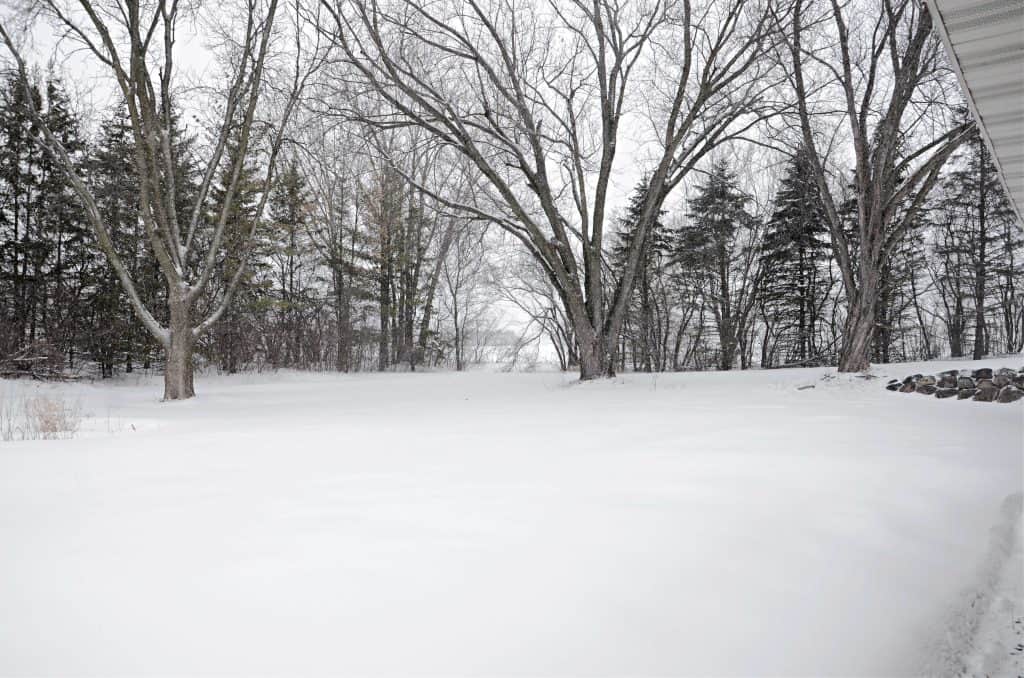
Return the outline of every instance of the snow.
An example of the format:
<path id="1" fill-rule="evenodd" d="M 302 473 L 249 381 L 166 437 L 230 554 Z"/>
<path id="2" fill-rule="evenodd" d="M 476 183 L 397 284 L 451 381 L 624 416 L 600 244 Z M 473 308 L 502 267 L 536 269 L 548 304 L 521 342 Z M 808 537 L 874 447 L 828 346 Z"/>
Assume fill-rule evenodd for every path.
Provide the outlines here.
<path id="1" fill-rule="evenodd" d="M 879 366 L 870 381 L 818 369 L 628 376 L 612 381 L 576 385 L 571 375 L 477 373 L 334 375 L 282 374 L 198 378 L 196 400 L 160 404 L 157 380 L 61 385 L 0 382 L 0 391 L 40 391 L 79 401 L 89 419 L 72 440 L 0 443 L 0 675 L 824 675 L 969 674 L 1012 669 L 1021 624 L 1020 521 L 1024 427 L 1021 404 L 973 403 L 886 392 L 884 378 L 964 366 L 1020 366 L 1018 356 L 999 360 Z"/>

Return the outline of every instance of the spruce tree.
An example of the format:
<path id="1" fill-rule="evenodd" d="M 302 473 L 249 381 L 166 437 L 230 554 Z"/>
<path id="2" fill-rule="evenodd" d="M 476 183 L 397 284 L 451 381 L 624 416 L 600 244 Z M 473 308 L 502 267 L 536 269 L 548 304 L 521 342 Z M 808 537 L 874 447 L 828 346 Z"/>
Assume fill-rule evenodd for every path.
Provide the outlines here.
<path id="1" fill-rule="evenodd" d="M 138 208 L 138 185 L 133 164 L 134 146 L 124 105 L 116 107 L 110 117 L 101 123 L 98 137 L 91 155 L 89 176 L 100 212 L 108 224 L 114 245 L 140 290 L 140 295 L 149 302 L 153 297 L 145 270 L 148 263 Z M 144 329 L 139 333 L 138 324 L 117 277 L 106 261 L 100 260 L 89 270 L 93 280 L 89 305 L 92 311 L 87 343 L 89 351 L 100 366 L 103 377 L 112 376 L 116 365 L 123 354 L 126 366 L 134 366 L 133 355 L 145 354 L 152 343 Z"/>
<path id="2" fill-rule="evenodd" d="M 99 253 L 86 246 L 90 239 L 90 231 L 64 172 L 49 153 L 39 155 L 39 216 L 39 238 L 44 244 L 40 252 L 39 283 L 42 288 L 40 298 L 40 323 L 51 346 L 73 364 L 75 344 L 84 323 L 80 301 L 85 288 L 82 274 L 99 260 Z M 44 116 L 49 129 L 60 138 L 63 145 L 83 165 L 86 142 L 82 137 L 79 122 L 72 110 L 69 98 L 60 81 L 52 78 L 48 82 Z"/>
<path id="3" fill-rule="evenodd" d="M 639 245 L 641 249 L 640 260 L 633 291 L 623 324 L 623 335 L 632 335 L 634 368 L 647 372 L 665 369 L 665 351 L 660 350 L 662 344 L 655 320 L 655 288 L 659 282 L 664 280 L 664 271 L 670 247 L 669 235 L 662 219 L 666 212 L 661 210 L 656 220 L 649 226 L 644 239 Z M 639 226 L 641 215 L 647 196 L 648 178 L 644 177 L 635 187 L 624 215 L 619 221 L 619 229 L 613 241 L 610 257 L 614 280 L 619 280 L 629 254 L 629 247 Z M 624 364 L 625 356 L 621 355 L 617 358 Z"/>
<path id="4" fill-rule="evenodd" d="M 232 301 L 212 334 L 213 356 L 222 370 L 228 373 L 235 373 L 255 358 L 252 338 L 255 328 L 254 315 L 258 310 L 263 295 L 260 283 L 265 273 L 263 259 L 267 251 L 265 238 L 248 252 L 244 246 L 246 235 L 260 216 L 255 212 L 259 201 L 259 183 L 256 170 L 249 157 L 243 161 L 232 202 L 227 207 L 223 249 L 225 253 L 219 264 L 220 284 L 213 289 L 214 297 L 222 294 L 241 266 L 246 265 L 246 269 L 237 287 Z M 228 144 L 219 183 L 211 191 L 213 213 L 218 213 L 224 208 L 232 169 L 239 158 L 240 144 L 233 138 Z"/>
<path id="5" fill-rule="evenodd" d="M 270 199 L 270 224 L 267 232 L 273 264 L 271 296 L 274 310 L 274 335 L 277 340 L 276 355 L 271 357 L 272 364 L 279 366 L 304 367 L 304 330 L 307 313 L 312 307 L 312 291 L 309 286 L 308 260 L 311 247 L 306 232 L 310 206 L 305 182 L 294 160 L 278 175 Z"/>
<path id="6" fill-rule="evenodd" d="M 41 143 L 39 126 L 34 122 L 26 96 L 31 95 L 32 106 L 66 147 L 74 163 L 81 163 L 84 146 L 77 121 L 61 83 L 52 78 L 45 83 L 45 97 L 37 85 L 31 85 L 27 91 L 16 79 L 7 82 L 0 100 L 0 297 L 0 355 L 9 355 L 28 350 L 35 356 L 46 356 L 50 367 L 58 370 L 65 358 L 73 362 L 75 342 L 81 319 L 81 308 L 74 302 L 83 290 L 82 269 L 90 254 L 82 245 L 85 231 L 83 219 L 73 200 L 62 168 L 54 164 Z"/>
<path id="7" fill-rule="evenodd" d="M 23 348 L 28 340 L 31 279 L 30 263 L 35 245 L 35 210 L 39 203 L 39 174 L 38 161 L 43 152 L 38 140 L 38 134 L 26 103 L 26 90 L 15 77 L 10 77 L 5 84 L 0 112 L 0 288 L 4 293 L 3 321 L 0 325 L 0 353 L 11 355 Z M 37 108 L 42 107 L 42 98 L 37 87 L 32 85 L 29 93 L 36 101 Z"/>
<path id="8" fill-rule="evenodd" d="M 807 364 L 821 360 L 818 334 L 822 323 L 823 306 L 832 286 L 824 269 L 829 255 L 828 233 L 816 184 L 812 174 L 806 150 L 800 149 L 790 160 L 775 197 L 773 212 L 766 226 L 761 255 L 764 282 L 760 290 L 761 305 L 766 324 L 772 329 L 770 344 L 778 350 L 785 363 Z M 774 351 L 766 351 L 764 355 L 770 364 Z"/>
<path id="9" fill-rule="evenodd" d="M 749 237 L 756 224 L 756 218 L 745 209 L 750 198 L 740 190 L 736 176 L 725 162 L 717 162 L 713 166 L 705 182 L 696 187 L 696 195 L 689 203 L 689 220 L 677 231 L 674 253 L 675 259 L 683 269 L 690 271 L 712 311 L 719 341 L 717 366 L 722 370 L 732 369 L 738 357 L 743 364 L 746 358 L 742 350 L 756 297 L 757 273 L 749 264 L 753 254 Z"/>

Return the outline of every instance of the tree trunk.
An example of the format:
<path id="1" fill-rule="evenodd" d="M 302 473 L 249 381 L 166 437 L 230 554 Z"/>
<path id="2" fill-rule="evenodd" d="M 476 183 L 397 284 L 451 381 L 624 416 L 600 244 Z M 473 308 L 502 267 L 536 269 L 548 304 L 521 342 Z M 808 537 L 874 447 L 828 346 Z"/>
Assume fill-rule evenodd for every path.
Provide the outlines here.
<path id="1" fill-rule="evenodd" d="M 856 301 L 850 305 L 849 314 L 846 320 L 843 333 L 844 341 L 840 354 L 838 368 L 838 372 L 859 372 L 866 371 L 870 366 L 870 359 L 873 343 L 875 324 L 875 295 L 867 290 L 862 289 Z"/>
<path id="2" fill-rule="evenodd" d="M 337 350 L 335 360 L 335 369 L 339 372 L 349 372 L 351 365 L 351 330 L 350 307 L 346 285 L 338 263 L 332 272 L 335 298 L 335 320 L 337 336 Z"/>
<path id="3" fill-rule="evenodd" d="M 986 261 L 987 235 L 986 219 L 987 215 L 986 206 L 986 174 L 987 156 L 983 144 L 980 150 L 978 220 L 978 247 L 975 271 L 975 288 L 974 292 L 975 312 L 975 328 L 972 358 L 979 361 L 987 353 L 986 338 L 985 299 L 987 270 Z"/>
<path id="4" fill-rule="evenodd" d="M 603 369 L 602 348 L 594 342 L 587 346 L 581 346 L 579 359 L 580 375 L 580 380 L 583 381 L 597 379 L 608 375 L 607 371 Z"/>
<path id="5" fill-rule="evenodd" d="M 611 359 L 615 352 L 613 348 L 588 326 L 584 328 L 576 328 L 576 333 L 579 351 L 579 358 L 580 380 L 583 381 L 615 376 L 614 363 Z"/>
<path id="6" fill-rule="evenodd" d="M 165 384 L 164 400 L 179 400 L 194 397 L 193 353 L 194 345 L 189 310 L 183 299 L 172 299 L 170 303 L 170 322 L 164 380 Z"/>

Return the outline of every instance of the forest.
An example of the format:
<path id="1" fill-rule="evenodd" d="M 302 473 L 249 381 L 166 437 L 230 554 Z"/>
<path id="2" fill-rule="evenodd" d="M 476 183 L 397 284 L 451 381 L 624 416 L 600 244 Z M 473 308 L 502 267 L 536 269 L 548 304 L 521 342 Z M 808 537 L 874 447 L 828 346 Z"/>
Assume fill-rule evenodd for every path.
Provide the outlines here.
<path id="1" fill-rule="evenodd" d="M 868 26 L 854 3 L 719 1 L 699 7 L 683 2 L 530 4 L 345 0 L 279 5 L 278 0 L 248 0 L 205 47 L 217 76 L 199 82 L 174 60 L 178 36 L 201 13 L 198 5 L 127 3 L 132 12 L 108 16 L 41 1 L 32 17 L 91 57 L 105 85 L 85 87 L 42 58 L 17 12 L 3 27 L 7 69 L 0 90 L 0 376 L 112 376 L 142 370 L 167 373 L 166 398 L 190 397 L 194 370 L 462 370 L 484 363 L 526 370 L 548 361 L 585 379 L 627 371 L 655 372 L 838 365 L 842 371 L 861 371 L 871 363 L 1016 353 L 1024 349 L 1024 233 L 981 136 L 964 104 L 923 4 L 912 0 L 859 3 L 886 9 Z"/>

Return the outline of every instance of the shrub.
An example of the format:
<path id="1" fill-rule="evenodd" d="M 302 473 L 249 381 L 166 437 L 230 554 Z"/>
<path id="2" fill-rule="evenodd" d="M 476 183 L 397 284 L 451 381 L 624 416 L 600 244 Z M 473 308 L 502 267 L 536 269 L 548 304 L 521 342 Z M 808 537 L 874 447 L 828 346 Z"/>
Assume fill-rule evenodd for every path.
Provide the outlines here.
<path id="1" fill-rule="evenodd" d="M 82 419 L 81 409 L 78 403 L 73 403 L 58 395 L 37 395 L 25 397 L 8 394 L 0 394 L 0 440 L 6 441 L 21 440 L 51 440 L 72 438 L 79 430 Z"/>

